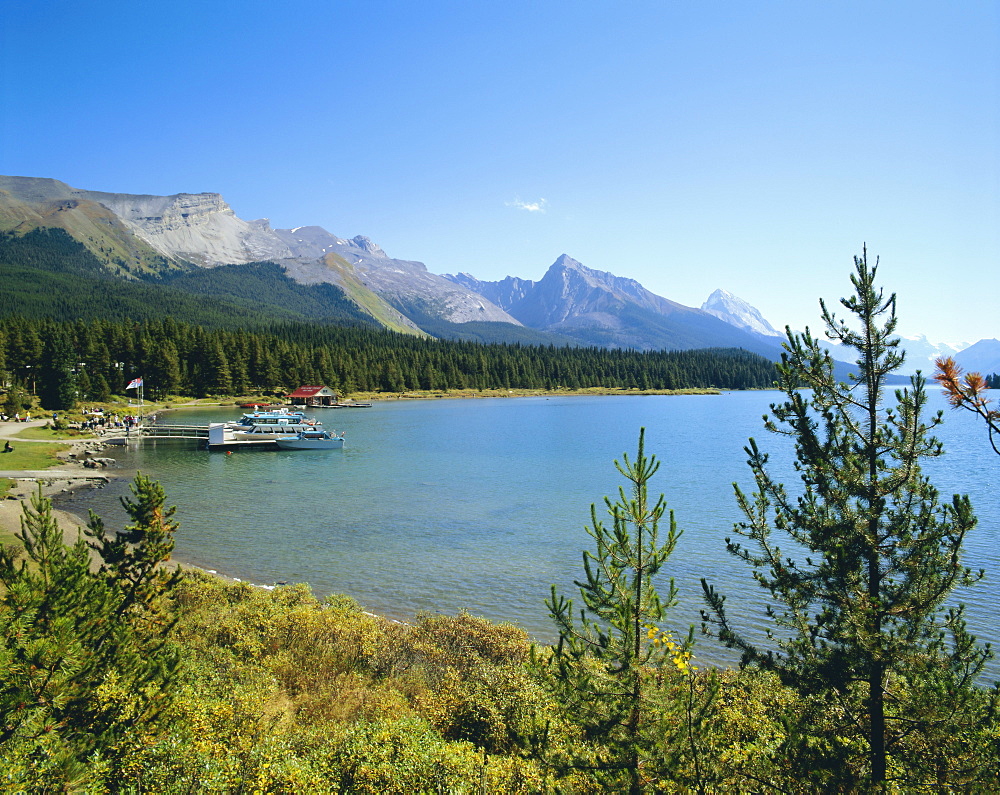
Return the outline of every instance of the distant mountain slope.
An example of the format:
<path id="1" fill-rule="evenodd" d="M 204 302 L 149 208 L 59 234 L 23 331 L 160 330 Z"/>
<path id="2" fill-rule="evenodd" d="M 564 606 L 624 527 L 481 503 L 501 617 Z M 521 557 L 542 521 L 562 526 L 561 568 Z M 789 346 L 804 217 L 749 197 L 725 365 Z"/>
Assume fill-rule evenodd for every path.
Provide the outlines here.
<path id="1" fill-rule="evenodd" d="M 978 372 L 985 376 L 1000 372 L 1000 339 L 983 339 L 954 355 L 955 361 L 967 372 Z"/>
<path id="2" fill-rule="evenodd" d="M 87 197 L 102 204 L 116 214 L 135 236 L 143 240 L 166 257 L 188 261 L 204 267 L 288 258 L 292 254 L 273 233 L 266 219 L 247 221 L 241 220 L 218 193 L 178 194 L 170 196 L 137 195 L 86 191 Z"/>
<path id="3" fill-rule="evenodd" d="M 682 305 L 651 293 L 636 281 L 588 268 L 565 254 L 558 258 L 538 282 L 509 277 L 499 282 L 483 282 L 466 273 L 444 277 L 477 292 L 500 306 L 526 326 L 563 335 L 585 345 L 620 348 L 683 350 L 708 347 L 744 348 L 771 357 L 778 355 L 779 345 L 737 328 L 707 312 Z"/>
<path id="4" fill-rule="evenodd" d="M 920 370 L 926 377 L 934 371 L 934 363 L 937 358 L 950 356 L 954 356 L 969 345 L 962 343 L 954 345 L 944 343 L 934 343 L 922 335 L 908 337 L 901 337 L 901 345 L 906 353 L 906 360 L 900 372 L 910 375 Z"/>
<path id="5" fill-rule="evenodd" d="M 221 266 L 164 277 L 162 283 L 185 293 L 220 298 L 254 308 L 262 314 L 276 310 L 293 315 L 298 318 L 342 325 L 357 325 L 375 327 L 382 325 L 350 299 L 341 288 L 329 283 L 306 285 L 298 283 L 289 278 L 282 267 L 272 261 Z"/>
<path id="6" fill-rule="evenodd" d="M 62 320 L 86 319 L 129 320 L 157 319 L 169 316 L 187 322 L 214 327 L 257 328 L 280 322 L 315 322 L 347 326 L 376 327 L 380 325 L 333 285 L 301 285 L 287 278 L 280 266 L 270 263 L 224 266 L 210 270 L 200 269 L 147 282 L 115 278 L 91 252 L 60 228 L 36 229 L 22 236 L 0 232 L 0 316 L 21 315 Z"/>
<path id="7" fill-rule="evenodd" d="M 288 267 L 295 278 L 309 280 L 308 263 L 334 254 L 351 266 L 359 282 L 419 324 L 418 315 L 457 324 L 472 322 L 520 324 L 517 320 L 490 301 L 463 286 L 431 273 L 423 263 L 390 258 L 379 246 L 366 237 L 358 236 L 350 240 L 341 239 L 316 225 L 289 230 L 275 230 L 275 234 L 285 243 L 301 265 Z"/>
<path id="8" fill-rule="evenodd" d="M 502 280 L 497 282 L 480 281 L 470 274 L 466 273 L 459 273 L 455 275 L 446 274 L 442 277 L 461 285 L 486 298 L 503 309 L 508 310 L 519 303 L 536 284 L 532 281 L 509 276 Z"/>
<path id="9" fill-rule="evenodd" d="M 467 274 L 439 277 L 420 262 L 392 258 L 367 237 L 341 238 L 316 225 L 274 230 L 266 219 L 244 220 L 216 193 L 180 193 L 168 196 L 81 190 L 54 179 L 0 175 L 0 230 L 22 238 L 36 230 L 60 230 L 83 246 L 92 258 L 85 263 L 77 251 L 63 260 L 43 257 L 50 272 L 85 271 L 91 277 L 144 281 L 245 306 L 248 310 L 320 318 L 325 322 L 374 323 L 395 331 L 460 339 L 619 348 L 682 350 L 708 347 L 741 348 L 777 358 L 782 338 L 752 306 L 724 291 L 716 291 L 701 309 L 690 308 L 652 293 L 636 281 L 587 267 L 563 254 L 537 282 L 510 276 L 498 282 L 482 282 Z M 282 271 L 262 269 L 262 262 L 276 262 Z M 40 268 L 22 260 L 19 265 Z"/>
<path id="10" fill-rule="evenodd" d="M 185 262 L 163 254 L 135 235 L 114 212 L 84 191 L 78 191 L 56 180 L 39 178 L 0 176 L 0 232 L 26 233 L 34 229 L 58 228 L 63 230 L 87 248 L 109 273 L 126 278 L 185 268 Z"/>

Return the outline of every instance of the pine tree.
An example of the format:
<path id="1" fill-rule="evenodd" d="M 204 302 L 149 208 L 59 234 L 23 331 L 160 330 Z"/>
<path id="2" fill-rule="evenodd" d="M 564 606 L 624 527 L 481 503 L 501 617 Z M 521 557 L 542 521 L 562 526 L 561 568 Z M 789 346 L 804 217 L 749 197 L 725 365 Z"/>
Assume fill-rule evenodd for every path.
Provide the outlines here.
<path id="1" fill-rule="evenodd" d="M 3 405 L 3 413 L 11 417 L 24 412 L 26 406 L 30 406 L 30 399 L 26 390 L 20 385 L 16 383 L 8 389 L 5 395 Z"/>
<path id="2" fill-rule="evenodd" d="M 73 350 L 64 330 L 54 326 L 47 337 L 44 347 L 41 370 L 39 377 L 39 396 L 42 407 L 51 410 L 71 410 L 76 404 L 76 381 L 74 373 L 74 361 Z"/>
<path id="3" fill-rule="evenodd" d="M 734 628 L 726 614 L 723 596 L 702 580 L 709 611 L 703 612 L 704 630 L 743 652 L 743 662 L 775 670 L 785 682 L 822 706 L 823 714 L 844 716 L 833 737 L 803 741 L 803 747 L 828 742 L 824 753 L 807 764 L 830 766 L 825 786 L 858 790 L 883 786 L 894 763 L 911 768 L 928 763 L 905 755 L 921 733 L 935 732 L 941 743 L 928 742 L 940 770 L 949 764 L 946 740 L 949 730 L 959 737 L 966 705 L 976 701 L 969 688 L 991 652 L 977 646 L 966 630 L 961 608 L 946 610 L 945 603 L 956 586 L 969 585 L 979 578 L 959 563 L 963 540 L 976 524 L 968 498 L 958 495 L 945 504 L 919 467 L 922 460 L 942 454 L 942 445 L 929 434 L 942 415 L 924 420 L 927 398 L 922 377 L 914 376 L 909 389 L 895 391 L 896 406 L 884 406 L 886 377 L 904 362 L 895 337 L 895 294 L 887 298 L 874 286 L 877 266 L 869 268 L 866 253 L 855 260 L 854 295 L 840 302 L 856 319 L 856 331 L 820 303 L 828 337 L 858 352 L 857 369 L 844 384 L 835 379 L 832 359 L 809 334 L 789 334 L 778 375 L 787 401 L 772 406 L 766 429 L 793 438 L 802 493 L 794 497 L 768 471 L 768 457 L 752 438 L 746 451 L 757 489 L 751 497 L 736 487 L 738 503 L 746 519 L 734 528 L 747 543 L 727 539 L 728 551 L 753 567 L 755 578 L 775 602 L 766 611 L 778 628 L 772 639 L 778 650 L 763 650 Z"/>
<path id="4" fill-rule="evenodd" d="M 987 390 L 1000 388 L 1000 378 L 995 374 L 984 378 L 979 372 L 964 373 L 952 357 L 937 359 L 934 378 L 943 388 L 953 408 L 971 411 L 981 417 L 986 423 L 989 442 L 994 452 L 1000 455 L 1000 411 L 996 406 L 985 394 Z"/>
<path id="5" fill-rule="evenodd" d="M 75 374 L 75 385 L 78 398 L 87 400 L 92 398 L 93 386 L 86 368 L 80 367 Z"/>
<path id="6" fill-rule="evenodd" d="M 611 521 L 610 529 L 597 517 L 596 506 L 591 505 L 591 527 L 586 529 L 596 544 L 596 552 L 583 552 L 585 581 L 578 582 L 584 606 L 576 624 L 572 601 L 559 595 L 554 585 L 547 605 L 561 636 L 551 658 L 551 683 L 570 721 L 579 727 L 583 737 L 580 748 L 563 766 L 593 770 L 604 785 L 618 791 L 641 792 L 645 788 L 640 766 L 643 755 L 658 744 L 659 709 L 654 709 L 651 692 L 656 684 L 655 673 L 666 665 L 686 665 L 691 639 L 677 646 L 664 643 L 658 625 L 675 603 L 677 592 L 672 579 L 662 600 L 653 582 L 681 537 L 671 512 L 666 540 L 659 543 L 659 522 L 667 510 L 663 495 L 650 505 L 647 485 L 660 466 L 655 457 L 644 454 L 644 429 L 640 432 L 637 457 L 632 463 L 626 455 L 614 464 L 630 485 L 628 494 L 621 486 L 617 502 L 604 498 Z"/>
<path id="7" fill-rule="evenodd" d="M 101 524 L 93 519 L 88 534 L 104 558 L 99 571 L 93 571 L 87 543 L 81 535 L 72 546 L 65 545 L 49 500 L 38 493 L 24 509 L 19 537 L 27 558 L 22 560 L 12 547 L 0 548 L 0 583 L 5 591 L 0 602 L 0 762 L 8 786 L 36 791 L 76 790 L 86 782 L 87 770 L 96 759 L 110 772 L 139 726 L 147 727 L 162 713 L 176 675 L 178 657 L 165 641 L 172 626 L 167 599 L 177 578 L 157 568 L 170 554 L 172 525 L 162 503 L 162 493 L 145 481 L 137 480 L 134 503 L 127 504 L 134 521 L 121 538 L 104 539 Z"/>
<path id="8" fill-rule="evenodd" d="M 173 519 L 176 507 L 165 507 L 165 494 L 160 484 L 138 472 L 130 488 L 134 499 L 123 497 L 119 500 L 132 522 L 116 533 L 107 533 L 102 519 L 91 512 L 85 531 L 90 546 L 102 561 L 100 573 L 120 588 L 120 600 L 116 610 L 119 615 L 138 613 L 144 622 L 154 625 L 151 637 L 154 641 L 165 636 L 169 630 L 162 597 L 171 593 L 181 578 L 180 568 L 169 571 L 161 565 L 169 561 L 174 545 L 173 534 L 178 525 Z"/>

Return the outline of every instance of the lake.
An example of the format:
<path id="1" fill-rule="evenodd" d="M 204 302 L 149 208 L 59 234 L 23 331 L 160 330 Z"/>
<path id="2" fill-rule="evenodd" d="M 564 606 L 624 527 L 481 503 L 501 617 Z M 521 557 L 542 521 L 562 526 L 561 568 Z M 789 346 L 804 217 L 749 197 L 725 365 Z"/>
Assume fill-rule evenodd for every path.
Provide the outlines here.
<path id="1" fill-rule="evenodd" d="M 316 594 L 347 593 L 373 612 L 408 621 L 420 610 L 453 614 L 460 610 L 517 624 L 540 642 L 555 637 L 545 604 L 553 584 L 580 603 L 573 579 L 582 577 L 582 551 L 593 547 L 587 532 L 592 502 L 606 518 L 603 500 L 625 482 L 612 463 L 625 452 L 634 457 L 640 427 L 646 427 L 646 450 L 662 462 L 650 493 L 664 493 L 683 535 L 666 568 L 682 592 L 668 622 L 680 631 L 699 622 L 702 576 L 727 595 L 730 613 L 757 635 L 768 625 L 763 616 L 764 597 L 746 565 L 726 553 L 724 540 L 740 517 L 733 494 L 734 480 L 749 492 L 753 486 L 743 447 L 752 435 L 772 456 L 773 470 L 790 487 L 796 483 L 787 440 L 763 430 L 761 415 L 782 396 L 775 392 L 732 392 L 714 396 L 570 396 L 449 400 L 399 400 L 379 402 L 369 409 L 313 411 L 330 428 L 347 431 L 344 450 L 316 451 L 237 450 L 231 456 L 172 442 L 113 452 L 125 476 L 139 470 L 159 480 L 177 510 L 176 559 L 255 583 L 308 582 Z M 989 448 L 984 427 L 969 413 L 949 411 L 938 433 L 949 453 L 924 467 L 943 495 L 970 493 L 981 522 L 965 546 L 967 566 L 987 568 L 987 580 L 957 596 L 968 606 L 970 625 L 982 640 L 1000 641 L 992 614 L 1000 598 L 998 482 L 1000 460 Z M 91 507 L 117 528 L 122 521 L 117 499 L 128 483 L 123 480 L 104 489 L 79 492 L 60 506 L 82 512 Z M 162 416 L 165 423 L 199 424 L 236 418 L 240 409 L 181 409 Z M 696 655 L 706 662 L 730 662 L 733 658 L 710 639 L 700 639 Z M 934 389 L 932 406 L 946 408 L 942 396 Z"/>

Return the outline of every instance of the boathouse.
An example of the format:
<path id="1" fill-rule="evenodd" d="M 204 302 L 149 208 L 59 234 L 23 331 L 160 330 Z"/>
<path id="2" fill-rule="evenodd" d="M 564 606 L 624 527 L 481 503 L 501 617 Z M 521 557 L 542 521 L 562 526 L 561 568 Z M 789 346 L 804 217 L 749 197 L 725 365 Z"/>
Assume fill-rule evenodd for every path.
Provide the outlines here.
<path id="1" fill-rule="evenodd" d="M 337 393 L 332 389 L 326 386 L 301 386 L 287 396 L 291 403 L 295 405 L 310 406 L 327 406 L 335 404 L 338 400 Z"/>

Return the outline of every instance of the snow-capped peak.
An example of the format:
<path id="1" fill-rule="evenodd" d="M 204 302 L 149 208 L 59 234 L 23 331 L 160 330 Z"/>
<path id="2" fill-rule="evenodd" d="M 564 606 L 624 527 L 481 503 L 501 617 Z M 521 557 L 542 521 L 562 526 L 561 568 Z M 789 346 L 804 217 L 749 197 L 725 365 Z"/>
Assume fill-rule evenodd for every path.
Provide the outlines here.
<path id="1" fill-rule="evenodd" d="M 716 289 L 702 305 L 701 309 L 736 327 L 766 336 L 782 337 L 781 332 L 774 329 L 758 310 L 742 299 L 722 289 Z"/>

